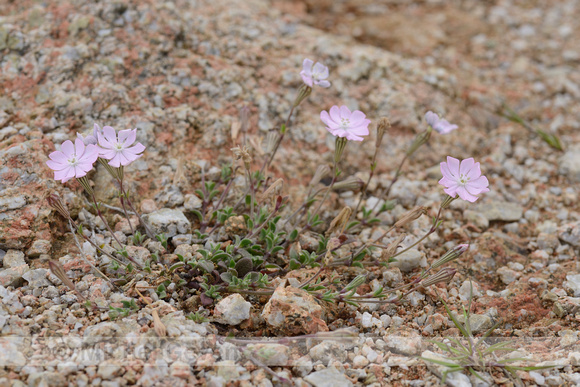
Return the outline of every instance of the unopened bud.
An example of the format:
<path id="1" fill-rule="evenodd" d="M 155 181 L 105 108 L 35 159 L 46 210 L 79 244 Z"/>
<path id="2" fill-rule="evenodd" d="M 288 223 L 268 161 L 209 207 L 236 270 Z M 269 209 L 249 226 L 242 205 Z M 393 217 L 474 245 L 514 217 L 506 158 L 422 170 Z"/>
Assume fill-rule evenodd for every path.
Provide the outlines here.
<path id="1" fill-rule="evenodd" d="M 47 201 L 50 206 L 58 212 L 66 219 L 71 219 L 70 213 L 69 212 L 62 202 L 59 196 L 55 194 L 51 194 L 47 197 Z"/>
<path id="2" fill-rule="evenodd" d="M 402 227 L 410 223 L 427 213 L 427 208 L 423 206 L 419 206 L 414 208 L 405 214 L 395 223 L 394 227 Z"/>
<path id="3" fill-rule="evenodd" d="M 340 212 L 332 221 L 326 233 L 327 236 L 340 229 L 340 233 L 342 233 L 348 222 L 352 213 L 352 209 L 346 205 Z"/>
<path id="4" fill-rule="evenodd" d="M 456 259 L 464 253 L 469 248 L 469 244 L 460 244 L 450 250 L 435 262 L 432 266 L 432 268 L 436 268 L 444 265 Z"/>
<path id="5" fill-rule="evenodd" d="M 342 292 L 347 292 L 355 289 L 362 285 L 366 280 L 366 275 L 359 275 L 353 279 L 343 290 Z"/>
<path id="6" fill-rule="evenodd" d="M 427 130 L 423 132 L 418 134 L 415 138 L 409 149 L 407 151 L 407 156 L 411 156 L 417 149 L 428 141 L 430 137 L 432 130 L 433 129 L 429 126 Z"/>
<path id="7" fill-rule="evenodd" d="M 384 118 L 381 118 L 377 126 L 377 132 L 376 145 L 375 145 L 377 148 L 380 147 L 384 135 L 386 130 L 391 127 L 391 125 L 389 121 L 386 117 L 382 117 Z"/>
<path id="8" fill-rule="evenodd" d="M 240 121 L 241 125 L 240 129 L 242 133 L 246 133 L 249 127 L 249 122 L 250 110 L 248 106 L 245 106 L 240 109 Z"/>
<path id="9" fill-rule="evenodd" d="M 320 165 L 316 170 L 309 184 L 312 187 L 318 184 L 321 180 L 323 178 L 326 176 L 330 173 L 330 168 L 328 165 L 324 164 L 325 165 Z"/>
<path id="10" fill-rule="evenodd" d="M 266 136 L 266 141 L 264 150 L 266 154 L 269 154 L 274 151 L 279 140 L 281 136 L 281 135 L 277 129 L 273 128 L 268 131 L 268 132 Z"/>
<path id="11" fill-rule="evenodd" d="M 336 191 L 355 191 L 361 188 L 364 184 L 364 182 L 359 178 L 354 176 L 350 176 L 345 179 L 345 180 L 335 183 L 332 188 Z"/>
<path id="12" fill-rule="evenodd" d="M 98 160 L 99 163 L 105 167 L 105 168 L 114 179 L 119 179 L 120 177 L 118 174 L 117 169 L 111 166 L 106 159 L 99 157 Z"/>
<path id="13" fill-rule="evenodd" d="M 293 104 L 293 108 L 297 107 L 300 103 L 310 95 L 312 91 L 311 87 L 305 84 L 303 84 L 300 88 L 298 92 L 298 94 Z"/>
<path id="14" fill-rule="evenodd" d="M 420 286 L 424 288 L 434 285 L 438 283 L 450 283 L 453 278 L 456 272 L 456 270 L 452 268 L 444 268 L 437 273 L 433 275 L 426 278 L 420 282 Z"/>
<path id="15" fill-rule="evenodd" d="M 400 245 L 403 241 L 405 239 L 406 235 L 402 234 L 397 237 L 393 242 L 388 245 L 388 247 L 383 250 L 382 254 L 382 258 L 387 260 L 394 255 L 395 255 L 396 251 L 400 246 Z"/>
<path id="16" fill-rule="evenodd" d="M 66 285 L 70 290 L 75 291 L 77 295 L 81 301 L 86 301 L 85 297 L 77 290 L 73 282 L 68 278 L 62 265 L 58 261 L 54 260 L 49 260 L 48 264 L 51 271 L 54 275 L 62 281 L 62 283 Z"/>
<path id="17" fill-rule="evenodd" d="M 268 188 L 262 195 L 260 200 L 261 202 L 265 201 L 268 197 L 274 193 L 278 193 L 281 191 L 284 182 L 282 178 L 279 178 L 272 184 Z"/>
<path id="18" fill-rule="evenodd" d="M 87 177 L 85 176 L 77 178 L 77 180 L 81 185 L 90 197 L 94 196 L 94 192 Z"/>

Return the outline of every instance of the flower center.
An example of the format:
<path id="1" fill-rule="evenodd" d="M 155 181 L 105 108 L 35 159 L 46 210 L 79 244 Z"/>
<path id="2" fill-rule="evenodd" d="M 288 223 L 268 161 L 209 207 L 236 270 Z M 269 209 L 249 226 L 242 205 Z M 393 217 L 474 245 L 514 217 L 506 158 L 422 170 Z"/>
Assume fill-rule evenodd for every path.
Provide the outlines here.
<path id="1" fill-rule="evenodd" d="M 70 159 L 68 159 L 68 164 L 73 167 L 77 166 L 78 164 L 78 160 L 75 153 L 74 153 Z"/>
<path id="2" fill-rule="evenodd" d="M 312 78 L 318 80 L 320 80 L 321 74 L 322 73 L 317 72 L 313 72 L 312 74 Z"/>
<path id="3" fill-rule="evenodd" d="M 114 150 L 118 152 L 122 152 L 124 148 L 122 143 L 117 143 L 115 144 L 114 145 Z"/>
<path id="4" fill-rule="evenodd" d="M 340 124 L 342 128 L 342 129 L 347 130 L 350 128 L 350 121 L 349 119 L 341 118 L 341 122 Z"/>
<path id="5" fill-rule="evenodd" d="M 460 174 L 459 179 L 460 184 L 465 185 L 469 182 L 470 178 L 463 174 Z"/>

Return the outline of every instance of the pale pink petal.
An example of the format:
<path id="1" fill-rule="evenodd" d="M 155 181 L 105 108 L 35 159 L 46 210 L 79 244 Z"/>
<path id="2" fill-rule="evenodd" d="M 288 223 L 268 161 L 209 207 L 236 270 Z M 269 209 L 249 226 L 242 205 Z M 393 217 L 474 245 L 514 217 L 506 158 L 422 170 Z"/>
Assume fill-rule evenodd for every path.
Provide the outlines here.
<path id="1" fill-rule="evenodd" d="M 474 165 L 469 171 L 466 175 L 467 178 L 471 180 L 474 180 L 480 177 L 481 176 L 480 163 L 478 162 L 474 164 Z"/>
<path id="2" fill-rule="evenodd" d="M 321 120 L 328 126 L 336 125 L 337 124 L 333 121 L 332 120 L 328 112 L 326 111 L 321 111 L 320 116 Z"/>
<path id="3" fill-rule="evenodd" d="M 98 146 L 94 145 L 88 145 L 86 148 L 83 158 L 85 160 L 91 163 L 91 164 L 95 162 L 99 156 L 100 150 Z"/>
<path id="4" fill-rule="evenodd" d="M 328 68 L 319 62 L 318 62 L 314 65 L 313 69 L 313 73 L 318 73 L 319 75 L 319 79 L 323 79 L 327 77 L 328 75 Z M 327 73 L 325 77 L 324 75 L 325 71 Z"/>
<path id="5" fill-rule="evenodd" d="M 350 120 L 351 125 L 355 126 L 362 122 L 364 119 L 365 121 L 366 115 L 362 112 L 357 110 L 351 113 Z"/>
<path id="6" fill-rule="evenodd" d="M 475 163 L 473 158 L 467 158 L 469 159 L 465 159 L 460 163 L 459 174 L 462 175 L 467 175 L 470 171 L 472 167 L 473 167 Z"/>
<path id="7" fill-rule="evenodd" d="M 64 178 L 67 180 L 63 180 L 63 182 L 67 181 L 72 178 L 75 177 L 75 168 L 71 166 L 68 170 Z"/>
<path id="8" fill-rule="evenodd" d="M 471 189 L 472 186 L 475 189 L 483 190 L 483 189 L 487 190 L 483 192 L 486 192 L 490 190 L 486 188 L 490 185 L 489 184 L 488 180 L 485 176 L 481 176 L 475 180 L 471 180 L 468 185 Z"/>
<path id="9" fill-rule="evenodd" d="M 351 115 L 351 111 L 349 110 L 347 106 L 344 105 L 340 107 L 340 117 L 343 119 L 350 119 Z"/>
<path id="10" fill-rule="evenodd" d="M 457 177 L 461 174 L 459 172 L 460 170 L 460 164 L 459 160 L 449 156 L 447 156 L 447 163 L 449 170 L 450 171 L 452 175 Z"/>
<path id="11" fill-rule="evenodd" d="M 317 82 L 318 85 L 324 88 L 327 88 L 331 86 L 331 83 L 328 81 L 326 80 L 322 80 Z"/>
<path id="12" fill-rule="evenodd" d="M 439 184 L 449 188 L 450 187 L 454 187 L 458 185 L 458 184 L 457 180 L 446 178 L 448 177 L 443 177 L 443 178 L 439 180 Z"/>
<path id="13" fill-rule="evenodd" d="M 124 149 L 124 153 L 126 152 L 137 155 L 143 152 L 146 148 L 142 144 L 138 143 L 137 142 L 134 146 Z"/>
<path id="14" fill-rule="evenodd" d="M 430 126 L 434 127 L 437 123 L 439 119 L 438 115 L 432 112 L 433 111 L 428 111 L 425 115 L 425 119 Z"/>
<path id="15" fill-rule="evenodd" d="M 478 198 L 475 196 L 470 194 L 464 187 L 460 186 L 456 190 L 461 199 L 471 202 L 475 202 Z"/>
<path id="16" fill-rule="evenodd" d="M 75 152 L 75 148 L 72 142 L 73 141 L 68 140 L 64 142 L 63 142 L 61 146 L 61 150 L 67 158 L 67 159 L 72 157 Z"/>
<path id="17" fill-rule="evenodd" d="M 313 61 L 307 58 L 303 60 L 303 71 L 309 73 L 307 74 L 311 74 L 312 68 L 312 67 L 314 63 Z"/>
<path id="18" fill-rule="evenodd" d="M 451 180 L 457 180 L 457 178 L 451 171 L 447 162 L 441 162 L 440 165 L 440 169 L 443 176 Z"/>
<path id="19" fill-rule="evenodd" d="M 304 83 L 308 86 L 311 87 L 313 86 L 313 81 L 311 77 L 303 72 L 300 73 L 300 74 Z"/>
<path id="20" fill-rule="evenodd" d="M 96 139 L 98 135 L 98 133 L 102 133 L 102 131 L 99 125 L 95 123 L 94 122 L 93 135 Z"/>
<path id="21" fill-rule="evenodd" d="M 351 132 L 347 132 L 346 137 L 348 140 L 353 141 L 362 141 L 365 139 L 362 137 L 360 137 L 355 134 Z"/>
<path id="22" fill-rule="evenodd" d="M 126 130 L 121 130 L 119 133 L 119 142 L 123 144 L 126 148 L 127 147 L 131 145 L 135 142 L 136 138 L 136 129 L 128 129 Z"/>
<path id="23" fill-rule="evenodd" d="M 105 126 L 103 129 L 103 133 L 105 138 L 111 145 L 117 143 L 117 135 L 114 129 L 110 126 Z"/>
<path id="24" fill-rule="evenodd" d="M 85 150 L 85 146 L 84 142 L 80 139 L 77 138 L 75 141 L 75 152 L 78 159 L 82 158 L 83 155 Z"/>
<path id="25" fill-rule="evenodd" d="M 98 144 L 103 148 L 108 149 L 113 147 L 113 145 L 105 138 L 103 134 L 99 133 L 98 134 Z"/>
<path id="26" fill-rule="evenodd" d="M 330 116 L 333 121 L 338 124 L 340 124 L 341 120 L 340 109 L 339 107 L 335 105 L 330 110 Z"/>
<path id="27" fill-rule="evenodd" d="M 450 196 L 455 198 L 457 195 L 457 187 L 452 187 L 444 189 L 444 192 Z"/>
<path id="28" fill-rule="evenodd" d="M 68 165 L 67 163 L 62 163 L 56 162 L 52 160 L 47 160 L 46 163 L 48 167 L 55 171 L 59 171 L 64 169 L 69 166 Z"/>
<path id="29" fill-rule="evenodd" d="M 56 180 L 60 180 L 63 182 L 64 182 L 71 178 L 66 178 L 71 168 L 68 164 L 67 167 L 65 169 L 57 171 L 54 172 L 54 179 Z M 65 179 L 67 179 L 66 180 L 62 180 Z"/>
<path id="30" fill-rule="evenodd" d="M 57 151 L 55 151 L 49 154 L 49 158 L 53 160 L 55 162 L 64 164 L 68 162 L 68 159 L 63 152 Z"/>
<path id="31" fill-rule="evenodd" d="M 117 152 L 111 149 L 101 149 L 99 152 L 99 156 L 105 159 L 109 160 L 113 159 L 116 156 Z"/>
<path id="32" fill-rule="evenodd" d="M 112 157 L 108 164 L 114 167 L 119 167 L 121 164 L 120 153 L 116 153 L 113 158 Z"/>
<path id="33" fill-rule="evenodd" d="M 88 173 L 79 165 L 78 165 L 74 167 L 75 173 L 75 177 L 78 178 L 85 176 Z"/>

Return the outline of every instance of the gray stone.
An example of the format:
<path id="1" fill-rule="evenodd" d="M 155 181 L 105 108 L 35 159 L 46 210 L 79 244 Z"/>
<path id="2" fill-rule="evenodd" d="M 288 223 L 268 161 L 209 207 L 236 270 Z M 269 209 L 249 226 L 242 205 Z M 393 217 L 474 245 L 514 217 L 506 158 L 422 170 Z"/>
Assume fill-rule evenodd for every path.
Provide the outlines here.
<path id="1" fill-rule="evenodd" d="M 260 361 L 268 366 L 285 366 L 288 364 L 289 356 L 289 349 L 287 346 L 280 344 L 273 343 L 271 344 L 258 344 L 250 345 L 246 348 L 252 353 L 252 355 Z"/>
<path id="2" fill-rule="evenodd" d="M 568 149 L 560 159 L 558 164 L 559 166 L 559 174 L 566 176 L 569 180 L 576 183 L 580 182 L 580 145 L 576 145 Z"/>
<path id="3" fill-rule="evenodd" d="M 483 231 L 484 230 L 486 230 L 489 226 L 489 221 L 487 217 L 483 214 L 479 212 L 470 210 L 465 210 L 463 213 L 464 220 L 468 222 L 472 223 Z"/>
<path id="4" fill-rule="evenodd" d="M 229 342 L 224 342 L 219 348 L 220 355 L 222 360 L 230 360 L 237 361 L 241 358 L 241 354 L 237 346 Z"/>
<path id="5" fill-rule="evenodd" d="M 558 237 L 563 241 L 573 246 L 578 247 L 580 246 L 580 220 L 575 222 L 566 224 L 558 228 Z"/>
<path id="6" fill-rule="evenodd" d="M 50 281 L 48 280 L 47 276 L 48 270 L 43 268 L 39 268 L 41 269 L 36 269 L 28 271 L 22 275 L 22 278 L 27 281 L 31 288 L 37 288 L 44 287 L 52 285 Z"/>
<path id="7" fill-rule="evenodd" d="M 192 234 L 178 234 L 172 238 L 171 243 L 176 247 L 180 245 L 190 245 L 192 242 L 193 238 Z"/>
<path id="8" fill-rule="evenodd" d="M 229 296 L 223 299 L 217 304 L 214 312 L 214 316 L 217 321 L 224 324 L 233 325 L 237 325 L 250 317 L 250 312 L 251 304 L 245 300 L 241 295 L 236 293 Z"/>
<path id="9" fill-rule="evenodd" d="M 29 250 L 27 251 L 27 255 L 32 258 L 38 257 L 43 254 L 49 254 L 51 249 L 51 242 L 47 240 L 39 239 L 35 240 L 34 240 Z"/>
<path id="10" fill-rule="evenodd" d="M 408 356 L 414 356 L 419 354 L 422 348 L 422 344 L 421 337 L 414 335 L 408 336 L 392 335 L 388 335 L 383 338 L 385 342 L 388 349 L 392 352 Z"/>
<path id="11" fill-rule="evenodd" d="M 99 365 L 97 373 L 98 376 L 105 380 L 109 380 L 113 378 L 121 369 L 122 368 L 117 362 L 111 361 L 105 361 Z"/>
<path id="12" fill-rule="evenodd" d="M 311 372 L 313 368 L 313 364 L 309 356 L 303 356 L 294 362 L 293 367 L 293 372 L 298 375 L 303 377 L 307 375 Z M 579 360 L 580 358 L 580 353 L 578 353 L 579 355 Z"/>
<path id="13" fill-rule="evenodd" d="M 515 271 L 504 266 L 505 267 L 502 267 L 497 270 L 497 274 L 499 275 L 502 282 L 507 285 L 513 282 L 522 275 L 521 274 L 521 273 Z"/>
<path id="14" fill-rule="evenodd" d="M 184 206 L 186 210 L 191 211 L 195 209 L 201 208 L 202 204 L 202 200 L 195 195 L 193 194 L 186 194 L 185 197 Z"/>
<path id="15" fill-rule="evenodd" d="M 18 287 L 22 285 L 23 281 L 22 276 L 29 270 L 29 266 L 26 264 L 22 265 L 0 271 L 0 285 L 5 287 L 10 286 Z"/>
<path id="16" fill-rule="evenodd" d="M 521 219 L 523 215 L 523 207 L 517 203 L 497 201 L 498 200 L 493 200 L 483 204 L 479 204 L 476 209 L 476 210 L 482 214 L 490 221 L 503 221 L 510 222 L 517 221 Z"/>
<path id="17" fill-rule="evenodd" d="M 310 349 L 309 354 L 313 361 L 320 361 L 326 365 L 332 359 L 336 359 L 342 362 L 346 361 L 347 353 L 343 344 L 337 342 L 331 341 L 325 341 L 317 345 L 316 345 Z"/>
<path id="18" fill-rule="evenodd" d="M 478 333 L 485 332 L 493 326 L 493 322 L 490 316 L 484 315 L 472 314 L 469 318 L 469 322 L 470 328 L 472 333 Z M 461 323 L 465 323 L 465 319 L 462 313 L 456 316 L 457 320 Z"/>
<path id="19" fill-rule="evenodd" d="M 23 195 L 17 195 L 13 196 L 6 196 L 0 197 L 0 211 L 4 211 L 16 209 L 23 207 L 27 204 L 26 197 Z"/>
<path id="20" fill-rule="evenodd" d="M 155 234 L 160 234 L 164 233 L 168 238 L 180 234 L 184 234 L 190 232 L 191 225 L 189 221 L 185 216 L 182 211 L 175 209 L 168 209 L 164 208 L 153 212 L 149 214 L 143 215 L 144 221 L 149 224 Z"/>
<path id="21" fill-rule="evenodd" d="M 411 249 L 395 257 L 396 261 L 391 263 L 391 266 L 399 268 L 403 272 L 409 272 L 419 267 L 426 267 L 427 265 L 425 254 L 415 249 Z"/>
<path id="22" fill-rule="evenodd" d="M 24 366 L 28 362 L 24 355 L 20 351 L 21 345 L 18 338 L 14 339 L 14 341 L 10 336 L 1 338 L 0 339 L 0 367 L 20 367 Z"/>
<path id="23" fill-rule="evenodd" d="M 3 261 L 3 266 L 6 268 L 14 268 L 22 265 L 26 265 L 25 256 L 23 252 L 16 250 L 8 250 L 5 255 Z"/>
<path id="24" fill-rule="evenodd" d="M 353 383 L 342 373 L 332 366 L 323 370 L 315 372 L 305 377 L 304 380 L 316 387 L 336 387 L 334 386 L 348 387 L 353 386 Z"/>
<path id="25" fill-rule="evenodd" d="M 563 287 L 567 290 L 573 292 L 574 297 L 580 297 L 580 274 L 569 274 L 566 276 L 566 280 L 563 284 Z"/>

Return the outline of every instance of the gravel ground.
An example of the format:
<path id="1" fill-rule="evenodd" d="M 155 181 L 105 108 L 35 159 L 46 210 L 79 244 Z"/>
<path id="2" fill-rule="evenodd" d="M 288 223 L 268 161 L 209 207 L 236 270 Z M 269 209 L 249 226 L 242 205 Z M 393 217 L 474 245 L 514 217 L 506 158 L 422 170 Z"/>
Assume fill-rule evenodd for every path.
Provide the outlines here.
<path id="1" fill-rule="evenodd" d="M 25 1 L 0 3 L 0 225 L 0 385 L 222 385 L 259 386 L 281 385 L 281 377 L 298 386 L 397 385 L 440 385 L 443 368 L 417 359 L 436 351 L 428 339 L 459 337 L 439 298 L 456 311 L 467 305 L 472 281 L 472 327 L 478 334 L 499 322 L 494 339 L 513 340 L 517 351 L 511 355 L 556 367 L 519 374 L 525 385 L 580 385 L 578 330 L 580 318 L 580 210 L 578 203 L 580 176 L 580 71 L 579 1 L 464 1 L 460 2 L 358 1 L 272 1 L 260 0 L 140 2 L 39 2 Z M 201 206 L 195 191 L 200 185 L 202 167 L 208 176 L 219 174 L 219 165 L 233 160 L 229 149 L 239 143 L 240 107 L 250 108 L 249 143 L 258 144 L 284 119 L 302 82 L 298 74 L 305 56 L 330 66 L 330 89 L 316 89 L 293 117 L 291 129 L 275 160 L 272 173 L 285 180 L 284 192 L 298 205 L 305 196 L 304 186 L 319 164 L 332 162 L 333 138 L 322 127 L 318 113 L 338 103 L 364 111 L 373 122 L 387 116 L 393 126 L 385 136 L 367 204 L 372 205 L 391 179 L 413 136 L 425 129 L 423 114 L 432 109 L 460 127 L 446 136 L 436 135 L 406 165 L 389 198 L 398 202 L 393 210 L 381 216 L 382 225 L 362 230 L 360 240 L 378 235 L 409 209 L 421 204 L 436 214 L 441 195 L 439 164 L 448 155 L 460 158 L 475 157 L 490 181 L 490 190 L 475 204 L 455 200 L 437 233 L 390 268 L 371 268 L 366 291 L 411 280 L 427 264 L 458 243 L 470 243 L 470 249 L 451 265 L 458 271 L 448 286 L 414 292 L 400 305 L 369 303 L 359 307 L 321 303 L 293 286 L 314 273 L 313 269 L 298 269 L 272 297 L 234 294 L 207 308 L 211 322 L 197 323 L 185 317 L 200 308 L 200 296 L 184 299 L 172 288 L 162 300 L 154 290 L 156 277 L 139 274 L 119 289 L 95 275 L 81 256 L 104 267 L 109 263 L 88 244 L 77 246 L 64 221 L 47 205 L 44 197 L 57 191 L 90 235 L 104 245 L 113 244 L 99 219 L 89 212 L 79 184 L 55 182 L 45 162 L 55 146 L 90 130 L 94 122 L 119 128 L 138 128 L 138 140 L 148 147 L 144 156 L 127 168 L 128 183 L 148 221 L 171 236 L 167 250 L 156 240 L 129 249 L 144 261 L 156 253 L 173 263 L 177 255 L 194 256 L 199 247 L 191 233 L 197 227 L 191 211 Z M 48 259 L 58 259 L 82 295 L 97 305 L 119 307 L 143 293 L 148 301 L 126 317 L 112 319 L 107 311 L 86 310 L 77 296 L 49 271 Z M 348 148 L 342 173 L 366 179 L 375 141 L 371 138 Z M 100 200 L 115 206 L 115 189 L 103 167 L 90 174 Z M 329 222 L 344 205 L 355 206 L 360 192 L 332 193 L 322 219 Z M 407 228 L 406 246 L 429 230 L 430 220 L 425 216 Z M 114 210 L 106 212 L 119 238 L 126 240 L 131 231 Z M 525 127 L 497 115 L 503 103 L 518 112 L 531 126 Z M 457 386 L 486 385 L 471 375 L 456 373 L 446 383 Z M 564 150 L 551 149 L 535 132 L 534 127 L 559 137 Z M 512 384 L 503 372 L 484 373 L 490 384 Z M 356 268 L 337 268 L 336 273 L 348 281 L 362 271 Z M 299 240 L 304 250 L 317 241 L 307 233 Z M 339 330 L 343 339 L 322 337 L 322 332 Z M 244 342 L 224 341 L 229 332 Z M 167 331 L 159 335 L 156 314 Z M 235 190 L 243 191 L 243 180 L 236 180 Z"/>

